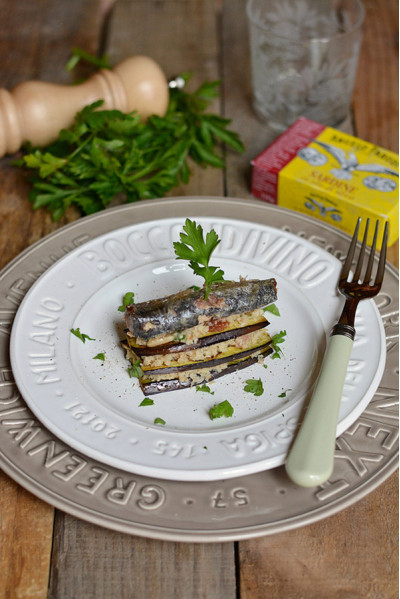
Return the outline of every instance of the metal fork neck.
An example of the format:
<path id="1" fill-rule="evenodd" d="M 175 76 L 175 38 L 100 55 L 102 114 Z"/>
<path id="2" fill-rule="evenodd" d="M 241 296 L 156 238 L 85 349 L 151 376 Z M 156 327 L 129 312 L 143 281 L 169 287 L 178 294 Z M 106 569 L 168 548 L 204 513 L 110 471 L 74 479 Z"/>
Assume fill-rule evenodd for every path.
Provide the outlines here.
<path id="1" fill-rule="evenodd" d="M 356 332 L 354 327 L 348 324 L 341 323 L 337 323 L 332 329 L 331 334 L 331 336 L 338 335 L 342 335 L 348 337 L 352 340 L 354 340 L 355 336 L 355 332 Z"/>
<path id="2" fill-rule="evenodd" d="M 333 328 L 330 335 L 343 335 L 348 337 L 353 340 L 355 336 L 355 331 L 354 324 L 356 309 L 359 302 L 358 298 L 347 297 L 340 317 L 337 324 Z"/>
<path id="3" fill-rule="evenodd" d="M 340 317 L 338 323 L 342 324 L 346 324 L 354 327 L 355 316 L 357 307 L 359 302 L 359 298 L 355 297 L 347 297 Z"/>

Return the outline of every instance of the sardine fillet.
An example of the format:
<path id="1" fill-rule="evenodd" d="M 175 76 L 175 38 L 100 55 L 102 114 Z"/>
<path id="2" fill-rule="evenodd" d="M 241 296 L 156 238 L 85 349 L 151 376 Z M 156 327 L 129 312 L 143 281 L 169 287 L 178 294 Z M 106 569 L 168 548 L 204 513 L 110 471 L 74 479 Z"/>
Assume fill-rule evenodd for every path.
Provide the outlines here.
<path id="1" fill-rule="evenodd" d="M 264 280 L 242 280 L 238 282 L 222 282 L 214 285 L 207 300 L 204 300 L 204 289 L 190 289 L 165 297 L 127 306 L 125 313 L 125 320 L 128 330 L 136 337 L 147 340 L 158 335 L 185 330 L 198 325 L 200 316 L 219 318 L 251 311 L 274 302 L 277 298 L 276 280 L 272 278 Z"/>

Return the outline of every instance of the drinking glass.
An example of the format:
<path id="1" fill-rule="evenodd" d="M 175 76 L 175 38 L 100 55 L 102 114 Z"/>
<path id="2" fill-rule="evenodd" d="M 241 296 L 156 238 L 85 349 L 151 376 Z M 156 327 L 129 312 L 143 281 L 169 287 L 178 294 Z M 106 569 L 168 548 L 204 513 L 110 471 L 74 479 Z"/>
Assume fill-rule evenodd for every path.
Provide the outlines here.
<path id="1" fill-rule="evenodd" d="M 365 10 L 361 0 L 248 0 L 247 7 L 250 47 L 254 110 L 273 130 L 280 131 L 284 130 L 301 116 L 332 127 L 339 127 L 347 118 L 352 97 L 360 47 Z"/>

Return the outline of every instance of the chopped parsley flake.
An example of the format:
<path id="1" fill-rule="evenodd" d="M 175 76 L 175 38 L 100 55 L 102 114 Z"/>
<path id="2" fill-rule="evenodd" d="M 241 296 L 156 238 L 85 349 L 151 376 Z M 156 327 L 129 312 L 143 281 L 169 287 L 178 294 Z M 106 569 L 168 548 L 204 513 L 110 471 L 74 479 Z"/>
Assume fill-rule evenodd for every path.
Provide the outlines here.
<path id="1" fill-rule="evenodd" d="M 143 374 L 143 372 L 140 366 L 140 360 L 138 359 L 132 366 L 127 369 L 128 375 L 129 373 L 130 378 L 140 378 Z"/>
<path id="2" fill-rule="evenodd" d="M 213 406 L 209 411 L 209 415 L 211 420 L 218 418 L 225 417 L 232 417 L 234 410 L 230 402 L 226 400 L 220 403 Z"/>
<path id="3" fill-rule="evenodd" d="M 199 391 L 209 393 L 212 395 L 214 395 L 214 392 L 210 390 L 210 388 L 208 385 L 204 384 L 200 386 L 197 386 L 196 388 L 196 392 Z"/>
<path id="4" fill-rule="evenodd" d="M 263 386 L 261 379 L 248 379 L 244 388 L 244 391 L 251 393 L 252 393 L 256 396 L 258 396 L 262 395 L 264 391 Z"/>
<path id="5" fill-rule="evenodd" d="M 273 303 L 264 308 L 264 312 L 268 311 L 269 312 L 277 316 L 280 316 L 280 312 L 277 306 Z"/>
<path id="6" fill-rule="evenodd" d="M 157 417 L 156 419 L 155 417 L 154 424 L 166 425 L 166 421 L 161 418 Z"/>
<path id="7" fill-rule="evenodd" d="M 147 406 L 154 405 L 154 400 L 148 397 L 147 397 L 143 399 L 143 401 L 138 405 L 141 406 Z"/>
<path id="8" fill-rule="evenodd" d="M 174 340 L 177 341 L 184 341 L 185 339 L 185 334 L 182 332 L 177 332 L 174 336 Z"/>
<path id="9" fill-rule="evenodd" d="M 127 306 L 134 303 L 134 293 L 132 292 L 127 292 L 124 296 L 122 305 L 120 305 L 118 309 L 120 312 L 124 312 L 126 307 Z"/>
<path id="10" fill-rule="evenodd" d="M 95 359 L 99 359 L 97 360 L 105 361 L 105 353 L 98 353 L 97 355 L 92 358 Z"/>
<path id="11" fill-rule="evenodd" d="M 78 338 L 84 343 L 87 341 L 85 340 L 91 340 L 95 341 L 95 339 L 90 337 L 86 334 L 80 332 L 80 328 L 79 327 L 75 329 L 71 328 L 70 331 L 70 332 Z"/>

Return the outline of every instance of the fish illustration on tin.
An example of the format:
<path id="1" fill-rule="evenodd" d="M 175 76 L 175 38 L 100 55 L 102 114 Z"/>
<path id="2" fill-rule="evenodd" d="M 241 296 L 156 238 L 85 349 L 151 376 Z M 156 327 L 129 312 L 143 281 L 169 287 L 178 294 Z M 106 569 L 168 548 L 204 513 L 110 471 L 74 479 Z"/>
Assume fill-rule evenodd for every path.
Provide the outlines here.
<path id="1" fill-rule="evenodd" d="M 342 220 L 341 211 L 335 207 L 327 206 L 317 201 L 312 198 L 308 198 L 304 205 L 307 208 L 312 211 L 317 210 L 320 216 L 325 218 L 329 217 L 333 220 L 338 222 Z"/>
<path id="2" fill-rule="evenodd" d="M 392 169 L 379 164 L 361 164 L 359 163 L 356 155 L 352 152 L 347 153 L 342 149 L 330 144 L 316 140 L 313 140 L 314 143 L 325 149 L 328 153 L 336 159 L 339 164 L 339 168 L 332 169 L 331 173 L 339 179 L 346 180 L 352 180 L 353 172 L 356 171 L 374 173 L 378 175 L 390 175 L 398 177 L 398 172 Z"/>

